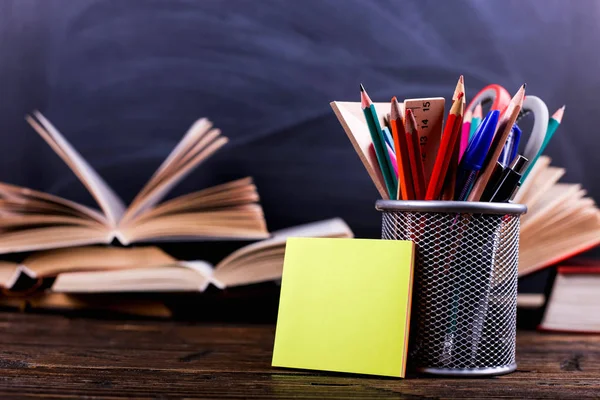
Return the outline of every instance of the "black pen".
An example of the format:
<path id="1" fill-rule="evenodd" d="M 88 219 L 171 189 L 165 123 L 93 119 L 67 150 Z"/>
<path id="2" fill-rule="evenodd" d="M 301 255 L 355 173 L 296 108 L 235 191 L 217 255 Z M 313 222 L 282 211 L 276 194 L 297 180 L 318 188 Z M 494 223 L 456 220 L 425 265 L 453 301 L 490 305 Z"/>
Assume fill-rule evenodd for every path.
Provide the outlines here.
<path id="1" fill-rule="evenodd" d="M 527 164 L 528 159 L 520 155 L 519 154 L 510 167 L 505 169 L 499 182 L 491 198 L 490 202 L 508 202 L 512 197 L 519 185 L 520 180 Z"/>
<path id="2" fill-rule="evenodd" d="M 499 185 L 503 176 L 505 168 L 503 166 L 500 162 L 496 162 L 495 168 L 493 171 L 489 181 L 480 199 L 481 202 L 489 202 Z"/>

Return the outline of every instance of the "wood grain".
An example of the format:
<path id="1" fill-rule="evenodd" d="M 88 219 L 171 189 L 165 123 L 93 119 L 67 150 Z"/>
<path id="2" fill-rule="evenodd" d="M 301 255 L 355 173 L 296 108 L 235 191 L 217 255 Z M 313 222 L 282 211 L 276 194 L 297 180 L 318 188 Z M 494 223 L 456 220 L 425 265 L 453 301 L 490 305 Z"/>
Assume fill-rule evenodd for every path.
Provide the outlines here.
<path id="1" fill-rule="evenodd" d="M 157 321 L 114 321 L 46 315 L 0 313 L 0 398 L 73 398 L 85 396 L 107 399 L 132 398 L 246 398 L 376 399 L 399 398 L 415 399 L 493 398 L 551 398 L 576 399 L 597 397 L 600 392 L 600 336 L 550 334 L 522 331 L 518 334 L 517 352 L 518 369 L 514 374 L 488 379 L 443 379 L 413 376 L 403 380 L 297 370 L 275 369 L 270 366 L 274 329 L 273 325 L 223 325 Z"/>

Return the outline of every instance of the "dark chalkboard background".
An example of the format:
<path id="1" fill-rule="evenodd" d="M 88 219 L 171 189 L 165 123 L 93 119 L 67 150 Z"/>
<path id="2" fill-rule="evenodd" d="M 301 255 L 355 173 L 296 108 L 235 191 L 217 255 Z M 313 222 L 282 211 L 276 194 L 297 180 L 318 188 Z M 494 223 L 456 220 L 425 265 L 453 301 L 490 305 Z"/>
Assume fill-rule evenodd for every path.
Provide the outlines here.
<path id="1" fill-rule="evenodd" d="M 80 183 L 24 121 L 23 115 L 33 109 L 40 109 L 127 202 L 132 198 L 196 117 L 209 116 L 232 142 L 175 189 L 173 195 L 247 175 L 255 177 L 271 230 L 340 215 L 360 237 L 378 237 L 381 220 L 372 206 L 378 195 L 327 103 L 333 100 L 358 100 L 358 82 L 364 82 L 373 99 L 384 101 L 392 97 L 451 96 L 458 75 L 464 73 L 469 96 L 493 81 L 514 92 L 525 81 L 529 92 L 545 100 L 552 112 L 566 102 L 567 110 L 563 124 L 547 150 L 555 165 L 568 167 L 565 181 L 580 182 L 597 200 L 600 196 L 598 148 L 600 66 L 600 2 L 594 0 L 396 1 L 371 0 L 255 1 L 196 1 L 0 0 L 0 180 L 36 188 L 80 201 L 91 202 Z M 199 244 L 198 257 L 211 258 L 206 252 L 216 246 Z"/>

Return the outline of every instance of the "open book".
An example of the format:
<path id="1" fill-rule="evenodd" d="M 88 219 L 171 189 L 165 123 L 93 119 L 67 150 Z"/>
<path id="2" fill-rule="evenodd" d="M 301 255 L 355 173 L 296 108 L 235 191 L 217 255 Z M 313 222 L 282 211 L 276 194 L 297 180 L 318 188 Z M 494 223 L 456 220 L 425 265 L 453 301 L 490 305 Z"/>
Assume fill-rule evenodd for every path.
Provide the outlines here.
<path id="1" fill-rule="evenodd" d="M 75 174 L 96 201 L 101 211 L 52 195 L 0 182 L 0 253 L 17 252 L 104 243 L 111 243 L 115 238 L 124 245 L 135 242 L 186 239 L 197 239 L 209 237 L 256 239 L 269 237 L 256 188 L 249 177 L 175 198 L 159 204 L 172 188 L 193 170 L 198 165 L 227 143 L 227 139 L 204 118 L 195 122 L 128 207 L 96 172 L 41 113 L 35 112 L 33 116 L 28 116 L 27 120 Z"/>
<path id="2" fill-rule="evenodd" d="M 519 276 L 523 276 L 566 259 L 600 244 L 600 213 L 593 199 L 586 197 L 586 191 L 577 184 L 569 184 L 557 182 L 565 174 L 565 169 L 550 166 L 551 159 L 542 155 L 532 169 L 528 177 L 516 195 L 513 202 L 527 205 L 529 211 L 521 217 L 520 249 L 519 260 Z"/>
<path id="3" fill-rule="evenodd" d="M 202 261 L 179 261 L 155 246 L 126 248 L 114 247 L 81 247 L 69 249 L 59 249 L 36 253 L 28 257 L 19 264 L 6 262 L 0 263 L 0 286 L 10 290 L 23 275 L 33 279 L 56 277 L 51 291 L 71 293 L 134 292 L 153 292 L 204 291 L 209 284 L 222 288 L 281 279 L 286 241 L 288 237 L 327 237 L 336 238 L 353 237 L 352 230 L 340 219 L 331 219 L 274 232 L 271 238 L 242 247 L 221 261 L 213 268 L 209 263 Z"/>

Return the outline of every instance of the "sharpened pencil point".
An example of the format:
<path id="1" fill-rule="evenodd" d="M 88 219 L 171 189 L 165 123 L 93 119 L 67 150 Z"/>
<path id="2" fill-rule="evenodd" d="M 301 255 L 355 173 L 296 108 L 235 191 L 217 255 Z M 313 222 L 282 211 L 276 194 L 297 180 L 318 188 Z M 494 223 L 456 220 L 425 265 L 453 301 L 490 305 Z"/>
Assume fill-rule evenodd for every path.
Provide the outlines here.
<path id="1" fill-rule="evenodd" d="M 365 89 L 362 83 L 360 85 L 360 90 L 361 92 L 365 92 Z"/>
<path id="2" fill-rule="evenodd" d="M 473 112 L 473 118 L 477 118 L 481 120 L 483 116 L 482 117 L 482 113 L 483 113 L 481 103 L 477 104 Z"/>
<path id="3" fill-rule="evenodd" d="M 559 123 L 563 121 L 562 120 L 566 106 L 564 105 L 556 111 L 552 116 L 551 118 L 557 120 Z"/>
<path id="4" fill-rule="evenodd" d="M 464 84 L 464 77 L 465 76 L 461 75 L 460 74 L 459 81 Z"/>
<path id="5" fill-rule="evenodd" d="M 399 104 L 395 95 L 391 100 L 391 114 L 390 118 L 393 120 L 402 119 Z"/>

